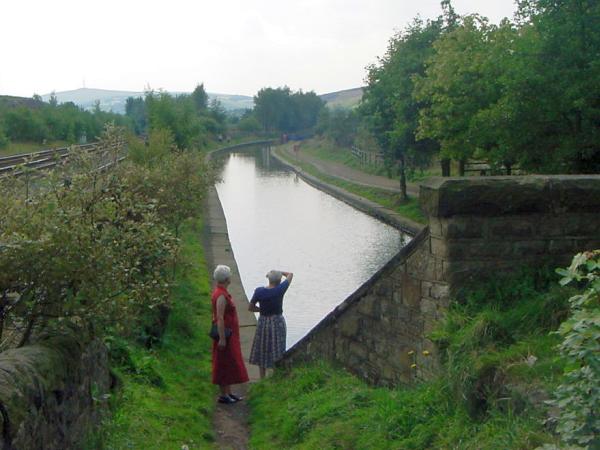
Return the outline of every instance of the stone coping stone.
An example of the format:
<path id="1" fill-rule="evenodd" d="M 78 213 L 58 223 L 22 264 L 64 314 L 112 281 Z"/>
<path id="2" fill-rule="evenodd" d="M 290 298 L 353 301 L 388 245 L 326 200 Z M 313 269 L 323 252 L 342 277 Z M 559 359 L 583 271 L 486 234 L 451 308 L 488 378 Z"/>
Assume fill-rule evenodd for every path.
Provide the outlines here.
<path id="1" fill-rule="evenodd" d="M 577 213 L 600 213 L 600 175 L 558 175 L 546 176 L 531 175 L 527 176 L 457 177 L 444 178 L 435 176 L 426 180 L 420 185 L 420 199 L 422 207 L 432 217 L 449 217 L 457 215 L 496 216 L 515 214 L 550 213 L 554 214 Z"/>

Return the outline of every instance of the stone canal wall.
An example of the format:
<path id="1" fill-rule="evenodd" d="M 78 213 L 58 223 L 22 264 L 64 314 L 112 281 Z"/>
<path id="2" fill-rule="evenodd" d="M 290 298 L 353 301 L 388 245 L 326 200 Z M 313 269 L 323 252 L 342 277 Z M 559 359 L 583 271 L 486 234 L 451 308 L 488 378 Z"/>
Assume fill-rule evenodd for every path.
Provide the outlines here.
<path id="1" fill-rule="evenodd" d="M 106 347 L 100 340 L 83 345 L 73 335 L 48 339 L 37 344 L 5 351 L 0 354 L 0 422 L 2 429 L 0 440 L 0 450 L 58 450 L 73 448 L 81 448 L 88 434 L 99 425 L 108 407 L 107 397 L 111 384 Z"/>
<path id="2" fill-rule="evenodd" d="M 370 382 L 385 385 L 408 383 L 420 378 L 429 378 L 435 374 L 439 365 L 435 346 L 428 336 L 443 317 L 452 298 L 481 277 L 509 271 L 518 268 L 549 263 L 557 266 L 567 264 L 575 253 L 600 246 L 600 176 L 529 176 L 525 177 L 447 178 L 432 178 L 421 186 L 420 201 L 429 218 L 429 226 L 420 232 L 399 254 L 326 317 L 307 335 L 288 351 L 281 362 L 284 367 L 312 359 L 325 359 L 339 364 Z"/>

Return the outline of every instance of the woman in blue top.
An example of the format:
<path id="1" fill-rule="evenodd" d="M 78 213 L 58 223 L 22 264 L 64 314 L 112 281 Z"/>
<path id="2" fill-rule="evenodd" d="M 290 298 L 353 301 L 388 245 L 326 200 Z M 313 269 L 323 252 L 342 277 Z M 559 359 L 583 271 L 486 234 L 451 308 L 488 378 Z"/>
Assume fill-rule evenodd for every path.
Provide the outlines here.
<path id="1" fill-rule="evenodd" d="M 281 358 L 286 348 L 286 323 L 282 313 L 283 298 L 293 278 L 293 273 L 274 270 L 271 270 L 267 275 L 269 282 L 268 287 L 260 287 L 256 289 L 250 303 L 249 310 L 260 313 L 249 361 L 252 364 L 259 366 L 261 380 L 265 377 L 266 369 L 274 367 L 274 363 Z M 285 280 L 281 281 L 283 275 Z"/>

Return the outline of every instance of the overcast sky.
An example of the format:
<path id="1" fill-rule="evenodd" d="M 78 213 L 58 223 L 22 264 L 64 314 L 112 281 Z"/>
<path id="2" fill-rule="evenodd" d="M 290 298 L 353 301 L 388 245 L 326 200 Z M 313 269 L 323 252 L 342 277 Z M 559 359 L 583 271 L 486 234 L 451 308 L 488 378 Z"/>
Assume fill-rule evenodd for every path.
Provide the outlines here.
<path id="1" fill-rule="evenodd" d="M 314 90 L 319 94 L 361 86 L 365 77 L 365 67 L 385 52 L 389 38 L 404 27 L 418 14 L 425 19 L 440 15 L 440 0 L 159 0 L 0 0 L 0 94 L 29 96 L 79 88 L 83 86 L 95 88 L 142 91 L 146 86 L 174 91 L 191 91 L 197 83 L 204 82 L 208 92 L 253 95 L 262 87 L 287 85 L 294 89 Z M 496 22 L 507 16 L 511 18 L 515 8 L 513 0 L 454 0 L 453 4 L 459 14 L 478 12 Z"/>

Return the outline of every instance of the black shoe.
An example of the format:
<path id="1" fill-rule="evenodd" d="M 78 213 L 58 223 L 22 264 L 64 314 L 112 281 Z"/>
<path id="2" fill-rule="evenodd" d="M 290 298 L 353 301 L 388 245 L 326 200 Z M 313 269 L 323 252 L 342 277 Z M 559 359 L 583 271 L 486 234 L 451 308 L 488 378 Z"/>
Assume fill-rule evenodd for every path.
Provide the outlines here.
<path id="1" fill-rule="evenodd" d="M 229 397 L 235 401 L 236 402 L 243 400 L 243 397 L 235 395 L 236 394 L 229 394 Z"/>
<path id="2" fill-rule="evenodd" d="M 228 404 L 232 404 L 236 403 L 236 400 L 228 396 L 219 396 L 218 401 L 219 403 Z"/>

